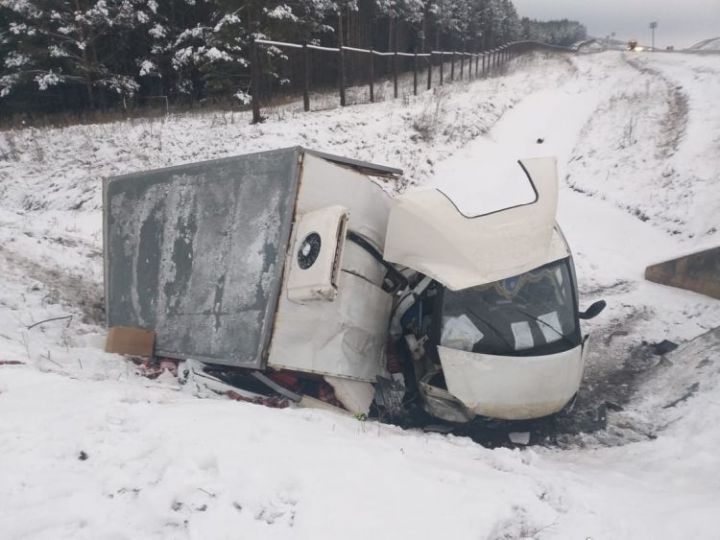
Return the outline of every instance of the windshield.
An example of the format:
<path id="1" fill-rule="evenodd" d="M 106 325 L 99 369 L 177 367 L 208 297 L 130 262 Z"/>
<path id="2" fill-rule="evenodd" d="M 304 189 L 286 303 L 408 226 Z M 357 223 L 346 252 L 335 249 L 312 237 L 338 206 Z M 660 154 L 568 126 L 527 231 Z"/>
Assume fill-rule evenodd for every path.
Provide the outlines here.
<path id="1" fill-rule="evenodd" d="M 444 290 L 442 297 L 442 312 L 440 344 L 447 347 L 480 353 L 517 356 L 551 354 L 573 348 L 580 344 L 569 258 L 548 264 L 523 274 L 489 284 L 456 291 Z"/>

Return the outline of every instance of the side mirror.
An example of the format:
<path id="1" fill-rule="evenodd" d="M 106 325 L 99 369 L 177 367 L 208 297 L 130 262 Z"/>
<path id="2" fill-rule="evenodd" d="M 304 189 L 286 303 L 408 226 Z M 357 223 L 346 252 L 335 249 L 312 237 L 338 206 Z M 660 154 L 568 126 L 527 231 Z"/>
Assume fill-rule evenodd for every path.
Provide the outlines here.
<path id="1" fill-rule="evenodd" d="M 578 313 L 579 318 L 585 320 L 591 319 L 599 315 L 605 308 L 607 304 L 605 300 L 600 300 L 593 303 L 588 309 L 583 312 Z"/>

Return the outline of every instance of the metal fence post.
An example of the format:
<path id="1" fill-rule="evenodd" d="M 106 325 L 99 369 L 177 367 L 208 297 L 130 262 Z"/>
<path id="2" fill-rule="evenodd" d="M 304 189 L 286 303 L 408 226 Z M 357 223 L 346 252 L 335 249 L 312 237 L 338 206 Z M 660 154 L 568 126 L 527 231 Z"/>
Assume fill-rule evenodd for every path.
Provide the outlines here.
<path id="1" fill-rule="evenodd" d="M 374 98 L 374 53 L 372 47 L 370 50 L 369 79 L 370 103 L 374 103 L 375 99 Z"/>
<path id="2" fill-rule="evenodd" d="M 344 46 L 340 45 L 339 50 L 339 83 L 340 103 L 341 107 L 346 105 L 345 84 L 345 71 L 344 54 L 343 47 Z"/>
<path id="3" fill-rule="evenodd" d="M 428 69 L 427 78 L 427 90 L 431 90 L 432 80 L 432 54 L 430 51 L 429 56 L 425 57 L 427 58 L 427 71 Z"/>
<path id="4" fill-rule="evenodd" d="M 251 79 L 252 101 L 252 122 L 253 124 L 262 122 L 263 119 L 260 111 L 260 95 L 261 73 L 260 58 L 257 45 L 254 40 L 251 43 Z"/>
<path id="5" fill-rule="evenodd" d="M 460 67 L 460 80 L 463 80 L 464 74 L 465 54 L 465 47 L 463 43 L 463 51 L 461 52 Z"/>
<path id="6" fill-rule="evenodd" d="M 394 95 L 394 99 L 398 97 L 398 59 L 397 48 L 393 54 L 393 66 L 392 64 L 393 72 Z"/>
<path id="7" fill-rule="evenodd" d="M 417 50 L 415 50 L 413 60 L 413 92 L 416 97 L 418 93 L 418 59 Z"/>
<path id="8" fill-rule="evenodd" d="M 440 85 L 442 86 L 444 83 L 444 52 L 440 51 Z"/>
<path id="9" fill-rule="evenodd" d="M 455 69 L 455 52 L 453 49 L 451 59 L 451 82 L 454 81 Z"/>
<path id="10" fill-rule="evenodd" d="M 310 110 L 309 91 L 310 68 L 309 61 L 309 51 L 307 46 L 307 42 L 304 42 L 303 45 L 302 55 L 303 59 L 303 97 L 304 111 L 308 112 Z"/>

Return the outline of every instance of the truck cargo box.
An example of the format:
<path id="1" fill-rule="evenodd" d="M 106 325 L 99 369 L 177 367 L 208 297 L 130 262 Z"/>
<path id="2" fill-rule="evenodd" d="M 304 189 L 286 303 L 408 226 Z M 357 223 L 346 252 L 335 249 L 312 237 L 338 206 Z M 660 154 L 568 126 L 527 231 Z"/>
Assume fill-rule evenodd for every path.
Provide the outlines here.
<path id="1" fill-rule="evenodd" d="M 337 238 L 339 226 L 356 228 L 382 250 L 390 199 L 367 175 L 394 176 L 397 170 L 294 147 L 108 178 L 104 186 L 105 293 L 108 325 L 143 328 L 156 332 L 156 355 L 255 369 L 265 368 L 273 348 L 277 365 L 320 373 L 372 381 L 378 368 L 358 366 L 358 351 L 369 356 L 381 354 L 386 330 L 370 323 L 378 310 L 388 309 L 392 299 L 381 290 L 376 264 L 368 255 L 348 253 L 347 264 L 358 268 L 333 268 L 341 262 L 345 237 Z M 295 252 L 311 234 L 332 236 L 315 247 L 322 253 L 308 253 L 330 267 L 301 271 L 293 278 L 287 274 L 298 265 Z M 335 336 L 323 336 L 324 342 L 309 346 L 300 329 L 323 323 L 335 323 Z M 349 309 L 359 294 L 378 296 L 381 300 L 370 310 Z M 293 320 L 292 328 L 281 322 Z M 378 214 L 368 220 L 367 212 Z"/>

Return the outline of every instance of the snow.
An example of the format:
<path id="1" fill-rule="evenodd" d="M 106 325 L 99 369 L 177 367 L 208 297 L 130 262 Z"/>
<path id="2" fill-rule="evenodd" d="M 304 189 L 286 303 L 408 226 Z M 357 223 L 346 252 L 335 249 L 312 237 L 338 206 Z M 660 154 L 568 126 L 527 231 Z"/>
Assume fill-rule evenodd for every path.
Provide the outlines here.
<path id="1" fill-rule="evenodd" d="M 720 51 L 720 37 L 717 37 L 704 40 L 695 44 L 688 49 L 691 51 Z"/>
<path id="2" fill-rule="evenodd" d="M 152 73 L 156 70 L 157 66 L 151 61 L 147 60 L 143 60 L 140 65 L 140 68 L 139 72 L 140 76 L 145 76 Z"/>
<path id="3" fill-rule="evenodd" d="M 294 104 L 272 112 L 266 124 L 250 126 L 246 113 L 207 113 L 144 121 L 0 132 L 0 360 L 21 360 L 25 365 L 0 365 L 0 538 L 438 538 L 714 538 L 720 487 L 716 473 L 720 465 L 720 359 L 717 332 L 678 349 L 661 364 L 636 354 L 644 341 L 687 341 L 720 325 L 720 301 L 643 281 L 645 265 L 719 243 L 720 173 L 718 94 L 720 56 L 672 54 L 637 55 L 609 52 L 575 57 L 523 60 L 505 77 L 464 84 L 400 101 L 304 114 Z M 503 177 L 502 168 L 531 155 L 557 155 L 561 171 L 559 220 L 574 252 L 583 306 L 605 297 L 609 308 L 584 326 L 594 342 L 578 407 L 584 412 L 582 400 L 624 398 L 621 411 L 610 412 L 606 430 L 567 437 L 560 446 L 487 449 L 463 437 L 421 433 L 314 410 L 281 410 L 194 395 L 168 374 L 153 382 L 139 376 L 123 358 L 102 352 L 102 257 L 100 180 L 103 176 L 296 144 L 406 169 L 405 179 L 387 190 L 401 190 L 412 184 L 440 187 L 451 183 L 469 207 L 475 204 L 479 180 Z M 628 373 L 627 388 L 614 384 L 616 373 Z M 32 325 L 48 318 L 70 316 L 66 319 Z"/>

